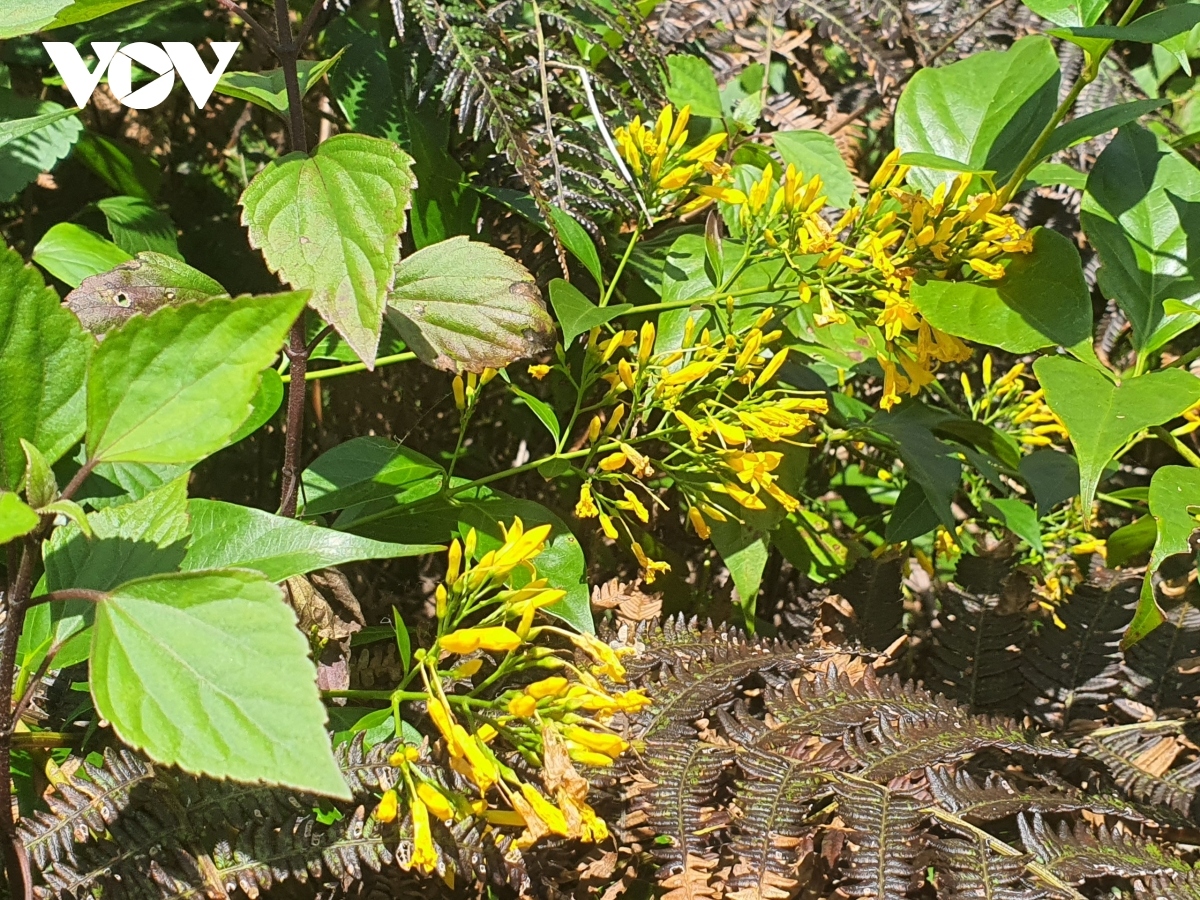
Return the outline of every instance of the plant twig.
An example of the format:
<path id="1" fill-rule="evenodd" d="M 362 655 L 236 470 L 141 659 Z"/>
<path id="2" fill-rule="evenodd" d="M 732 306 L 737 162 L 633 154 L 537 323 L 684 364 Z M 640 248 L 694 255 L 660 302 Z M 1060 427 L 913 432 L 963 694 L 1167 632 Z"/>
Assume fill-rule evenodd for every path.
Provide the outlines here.
<path id="1" fill-rule="evenodd" d="M 368 370 L 366 364 L 360 362 L 340 366 L 306 371 L 303 378 L 309 381 L 325 379 Z M 379 357 L 375 362 L 375 368 L 397 363 L 417 360 L 416 354 L 411 352 L 405 352 L 389 356 Z M 293 381 L 290 373 L 280 378 L 286 385 Z"/>
<path id="2" fill-rule="evenodd" d="M 82 600 L 97 603 L 106 599 L 107 594 L 102 591 L 79 588 L 69 588 L 43 594 L 29 600 L 24 605 L 25 610 L 45 603 L 75 600 Z"/>
<path id="3" fill-rule="evenodd" d="M 278 50 L 278 44 L 268 30 L 236 3 L 232 0 L 216 0 L 217 3 L 250 26 L 256 37 L 276 54 Z"/>
<path id="4" fill-rule="evenodd" d="M 3 635 L 0 639 L 0 835 L 4 837 L 5 871 L 10 897 L 22 896 L 27 900 L 33 896 L 27 859 L 17 835 L 11 800 L 12 794 L 11 760 L 14 719 L 13 696 L 16 654 L 25 616 L 25 608 L 33 583 L 34 561 L 38 546 L 36 541 L 27 537 L 17 567 L 16 578 L 11 581 L 12 588 L 5 596 L 5 617 Z"/>
<path id="5" fill-rule="evenodd" d="M 1150 430 L 1155 437 L 1162 441 L 1187 461 L 1193 467 L 1200 468 L 1200 457 L 1177 437 L 1163 426 L 1154 426 Z"/>
<path id="6" fill-rule="evenodd" d="M 302 28 L 295 42 L 298 51 L 303 48 L 307 41 L 311 36 L 315 26 L 326 4 L 327 0 L 316 0 L 302 23 Z"/>

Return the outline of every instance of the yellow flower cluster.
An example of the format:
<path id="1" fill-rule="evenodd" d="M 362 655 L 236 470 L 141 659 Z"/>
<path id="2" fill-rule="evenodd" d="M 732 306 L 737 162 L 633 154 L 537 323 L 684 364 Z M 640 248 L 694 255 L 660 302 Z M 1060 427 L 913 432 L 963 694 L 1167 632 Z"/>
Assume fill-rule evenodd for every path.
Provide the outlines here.
<path id="1" fill-rule="evenodd" d="M 619 331 L 601 342 L 598 329 L 592 332 L 588 351 L 607 390 L 596 406 L 610 410 L 606 423 L 597 412 L 587 432 L 594 451 L 580 471 L 585 476 L 574 514 L 583 519 L 596 518 L 604 535 L 617 541 L 623 527 L 648 584 L 671 569 L 668 563 L 651 558 L 633 528 L 650 523 L 650 508 L 665 505 L 647 483 L 658 474 L 669 477 L 684 495 L 688 521 L 702 538 L 710 537 L 710 522 L 739 519 L 741 510 L 764 510 L 769 497 L 792 513 L 801 504 L 781 486 L 777 471 L 785 455 L 777 450 L 754 450 L 758 444 L 798 444 L 796 437 L 814 424 L 811 415 L 827 413 L 826 400 L 775 384 L 775 378 L 789 356 L 786 349 L 771 350 L 783 333 L 770 327 L 776 312 L 769 307 L 752 323 L 737 329 L 698 328 L 695 318 L 688 318 L 679 348 L 658 350 L 655 325 L 647 321 L 639 331 Z M 734 312 L 731 300 L 727 310 L 730 325 Z M 646 427 L 657 416 L 657 427 Z M 648 448 L 667 448 L 661 454 Z"/>
<path id="2" fill-rule="evenodd" d="M 877 355 L 885 377 L 881 406 L 887 410 L 899 403 L 903 394 L 915 396 L 932 381 L 939 364 L 969 360 L 972 351 L 960 340 L 936 329 L 923 319 L 910 297 L 916 278 L 995 280 L 1005 277 L 1004 257 L 1031 251 L 1032 239 L 1012 217 L 999 212 L 1000 197 L 994 191 L 967 195 L 972 177 L 960 174 L 949 186 L 941 183 L 930 198 L 903 186 L 909 166 L 899 165 L 899 149 L 886 157 L 861 205 L 853 205 L 835 219 L 824 214 L 828 202 L 820 175 L 807 177 L 790 164 L 777 180 L 769 167 L 747 192 L 723 185 L 702 190 L 709 196 L 735 207 L 748 241 L 785 258 L 800 276 L 799 297 L 807 305 L 814 305 L 813 322 L 819 327 L 855 320 L 858 325 L 872 324 L 881 329 L 888 352 Z"/>
<path id="3" fill-rule="evenodd" d="M 727 135 L 723 132 L 713 134 L 691 149 L 684 149 L 688 136 L 687 127 L 691 113 L 690 106 L 684 106 L 676 117 L 673 107 L 668 103 L 652 126 L 644 125 L 638 116 L 628 125 L 616 128 L 614 138 L 620 157 L 627 163 L 649 205 L 664 208 L 686 198 L 704 175 L 716 180 L 727 176 L 729 168 L 716 162 L 717 154 L 726 142 Z M 689 201 L 678 212 L 683 215 L 712 201 L 702 195 Z"/>
<path id="4" fill-rule="evenodd" d="M 437 870 L 439 857 L 430 827 L 430 814 L 446 822 L 475 817 L 494 827 L 522 828 L 520 842 L 527 845 L 549 834 L 595 842 L 608 836 L 607 827 L 587 802 L 588 784 L 573 766 L 608 766 L 630 746 L 611 726 L 616 715 L 637 713 L 651 702 L 642 691 L 614 689 L 626 677 L 620 653 L 595 637 L 548 624 L 534 625 L 536 613 L 566 595 L 537 576 L 535 562 L 550 536 L 550 525 L 526 528 L 518 517 L 509 526 L 499 522 L 503 543 L 477 557 L 479 537 L 474 529 L 449 548 L 445 581 L 435 590 L 439 637 L 430 651 L 415 652 L 413 674 L 423 681 L 423 696 L 427 714 L 448 755 L 449 765 L 474 791 L 470 796 L 439 781 L 412 746 L 398 752 L 388 761 L 401 770 L 402 782 L 382 795 L 375 816 L 384 822 L 396 819 L 404 802 L 410 819 L 413 848 L 407 867 L 427 873 Z M 542 786 L 530 783 L 504 762 L 497 744 L 501 742 L 540 769 Z M 560 638 L 562 647 L 574 647 L 592 661 L 583 669 L 546 644 Z M 526 682 L 487 700 L 478 695 L 504 676 Z M 449 692 L 464 680 L 473 686 L 465 695 Z"/>

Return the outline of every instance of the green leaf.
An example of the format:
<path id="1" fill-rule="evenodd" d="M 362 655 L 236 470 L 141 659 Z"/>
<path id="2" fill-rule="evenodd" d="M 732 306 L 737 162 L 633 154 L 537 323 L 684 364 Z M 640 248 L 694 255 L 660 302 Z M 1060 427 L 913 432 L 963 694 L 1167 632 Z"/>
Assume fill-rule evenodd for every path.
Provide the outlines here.
<path id="1" fill-rule="evenodd" d="M 509 384 L 510 390 L 522 403 L 528 407 L 545 426 L 557 444 L 561 437 L 561 427 L 558 422 L 556 414 L 550 405 L 513 384 Z"/>
<path id="2" fill-rule="evenodd" d="M 1128 440 L 1143 429 L 1169 421 L 1200 400 L 1200 379 L 1178 368 L 1151 372 L 1116 385 L 1094 368 L 1065 358 L 1043 357 L 1035 362 L 1034 371 L 1046 394 L 1046 402 L 1065 424 L 1079 463 L 1081 496 L 1084 510 L 1089 512 L 1101 474 L 1117 450 Z"/>
<path id="3" fill-rule="evenodd" d="M 46 126 L 75 115 L 79 112 L 79 108 L 69 108 L 24 118 L 0 122 L 0 148 L 14 140 L 33 133 Z"/>
<path id="4" fill-rule="evenodd" d="M 397 608 L 392 605 L 393 622 L 396 644 L 403 670 L 407 673 L 411 665 L 411 639 L 406 625 Z"/>
<path id="5" fill-rule="evenodd" d="M 1157 524 L 1153 515 L 1145 515 L 1111 533 L 1106 541 L 1105 565 L 1111 568 L 1126 566 L 1137 557 L 1150 552 L 1155 544 L 1157 533 Z"/>
<path id="6" fill-rule="evenodd" d="M 24 482 L 26 497 L 35 509 L 39 509 L 54 501 L 58 494 L 58 487 L 55 475 L 49 463 L 37 448 L 22 437 L 20 442 L 27 464 Z"/>
<path id="7" fill-rule="evenodd" d="M 885 540 L 889 543 L 900 543 L 918 538 L 934 530 L 940 523 L 939 515 L 929 501 L 923 488 L 917 481 L 911 479 L 899 493 L 892 511 L 888 517 L 885 532 Z"/>
<path id="8" fill-rule="evenodd" d="M 300 509 L 304 516 L 317 516 L 377 500 L 392 498 L 401 504 L 429 496 L 440 490 L 444 469 L 432 460 L 387 438 L 381 437 L 360 437 L 340 444 L 319 457 L 303 472 Z"/>
<path id="9" fill-rule="evenodd" d="M 1081 213 L 1082 224 L 1102 263 L 1097 282 L 1105 297 L 1116 301 L 1132 323 L 1134 347 L 1144 353 L 1153 351 L 1196 324 L 1195 317 L 1177 312 L 1165 313 L 1164 300 L 1173 299 L 1200 311 L 1200 252 L 1195 245 L 1195 235 L 1200 233 L 1200 174 L 1191 163 L 1145 129 L 1133 125 L 1122 127 L 1098 158 L 1088 180 Z"/>
<path id="10" fill-rule="evenodd" d="M 891 412 L 878 412 L 871 421 L 871 427 L 895 442 L 910 477 L 920 485 L 942 524 L 951 530 L 957 525 L 950 506 L 961 480 L 961 465 L 956 456 L 955 448 L 936 438 L 932 432 L 945 416 L 918 403 L 907 403 Z"/>
<path id="11" fill-rule="evenodd" d="M 586 230 L 570 215 L 556 206 L 549 206 L 553 229 L 566 249 L 582 262 L 598 286 L 603 284 L 602 265 L 594 243 Z M 534 199 L 531 195 L 508 189 L 485 186 L 474 186 L 477 192 L 494 200 L 513 210 L 548 233 L 552 233 L 551 225 L 547 223 Z"/>
<path id="12" fill-rule="evenodd" d="M 0 128 L 12 131 L 0 132 L 6 139 L 0 142 L 0 203 L 9 200 L 37 178 L 39 174 L 51 171 L 59 161 L 66 157 L 82 132 L 82 126 L 77 117 L 58 103 L 20 96 L 5 88 L 0 88 L 0 122 L 5 122 Z M 31 130 L 26 130 L 33 119 L 43 119 L 41 126 Z M 0 35 L 5 29 L 4 25 L 0 25 Z"/>
<path id="13" fill-rule="evenodd" d="M 105 216 L 114 242 L 129 254 L 135 255 L 142 251 L 151 251 L 182 260 L 178 249 L 175 225 L 169 216 L 144 199 L 131 196 L 119 196 L 99 200 L 96 205 Z"/>
<path id="14" fill-rule="evenodd" d="M 251 402 L 258 389 L 259 373 L 274 360 L 290 327 L 303 308 L 308 292 L 294 292 L 259 298 L 215 299 L 178 307 L 165 307 L 147 316 L 138 316 L 110 332 L 93 356 L 88 375 L 87 422 L 87 449 L 90 459 L 152 463 L 184 463 L 197 461 L 225 446 L 251 413 Z"/>
<path id="15" fill-rule="evenodd" d="M 158 762 L 218 778 L 270 783 L 348 800 L 351 796 L 332 753 L 325 729 L 326 716 L 316 685 L 316 672 L 308 656 L 308 646 L 280 589 L 255 572 L 233 570 L 162 575 L 125 583 L 98 604 L 92 642 L 90 686 L 97 709 L 124 743 L 143 751 Z"/>
<path id="16" fill-rule="evenodd" d="M 634 308 L 632 304 L 621 304 L 600 308 L 567 281 L 555 278 L 549 284 L 550 301 L 563 333 L 563 344 L 568 347 L 575 338 L 588 332 L 591 328 L 602 325 Z"/>
<path id="17" fill-rule="evenodd" d="M 0 544 L 5 544 L 34 530 L 39 524 L 40 520 L 37 512 L 24 503 L 15 493 L 7 491 L 0 491 Z"/>
<path id="18" fill-rule="evenodd" d="M 293 287 L 312 289 L 311 304 L 338 332 L 369 367 L 373 367 L 380 336 L 387 292 L 392 280 L 413 186 L 410 156 L 390 141 L 358 134 L 339 134 L 320 144 L 312 157 L 294 152 L 271 163 L 254 178 L 242 196 L 243 223 L 247 225 L 252 245 L 261 249 L 269 267 Z"/>
<path id="19" fill-rule="evenodd" d="M 267 368 L 262 371 L 257 391 L 251 401 L 251 414 L 228 440 L 230 444 L 237 443 L 256 431 L 272 418 L 282 405 L 284 394 L 283 380 L 275 368 Z"/>
<path id="20" fill-rule="evenodd" d="M 1128 102 L 1101 109 L 1074 119 L 1058 127 L 1052 134 L 1042 153 L 1042 158 L 1047 158 L 1078 143 L 1088 140 L 1135 121 L 1143 115 L 1155 111 L 1170 102 L 1166 99 L 1147 99 Z"/>
<path id="21" fill-rule="evenodd" d="M 81 163 L 119 194 L 134 196 L 151 201 L 161 188 L 162 174 L 156 161 L 130 142 L 110 139 L 90 131 L 84 131 L 74 149 L 72 159 Z"/>
<path id="22" fill-rule="evenodd" d="M 56 292 L 46 287 L 38 271 L 24 264 L 18 253 L 0 245 L 0 386 L 0 489 L 16 490 L 27 467 L 23 439 L 34 445 L 51 465 L 66 453 L 84 433 L 84 374 L 95 343 L 70 312 L 61 307 Z"/>
<path id="23" fill-rule="evenodd" d="M 897 160 L 899 164 L 930 169 L 935 171 L 944 172 L 964 173 L 991 177 L 996 174 L 994 169 L 981 168 L 933 153 L 925 152 L 906 152 Z"/>
<path id="24" fill-rule="evenodd" d="M 142 0 L 72 0 L 29 0 L 20 5 L 16 20 L 6 20 L 0 27 L 0 39 L 86 22 L 144 1 Z"/>
<path id="25" fill-rule="evenodd" d="M 486 368 L 502 369 L 515 360 L 539 353 L 552 344 L 555 329 L 532 275 L 520 264 L 495 247 L 460 236 L 429 246 L 401 261 L 396 268 L 394 284 L 388 295 L 389 318 L 407 345 L 426 364 L 449 371 L 481 372 Z"/>
<path id="26" fill-rule="evenodd" d="M 85 511 L 80 505 L 71 500 L 60 499 L 49 503 L 40 508 L 39 513 L 46 515 L 61 515 L 79 527 L 84 535 L 89 538 L 93 537 L 93 533 Z"/>
<path id="27" fill-rule="evenodd" d="M 999 183 L 1008 178 L 1056 109 L 1060 75 L 1057 57 L 1049 39 L 1039 35 L 1018 40 L 1008 51 L 985 51 L 943 67 L 923 69 L 915 74 L 900 97 L 896 108 L 895 143 L 904 152 L 930 152 L 980 170 L 996 170 Z M 950 180 L 946 174 L 917 168 L 909 176 L 911 181 L 930 193 L 937 184 Z"/>
<path id="28" fill-rule="evenodd" d="M 31 258 L 52 275 L 73 287 L 78 287 L 86 278 L 105 272 L 131 259 L 131 255 L 120 247 L 86 228 L 69 222 L 59 222 L 49 229 L 34 248 Z"/>
<path id="29" fill-rule="evenodd" d="M 144 251 L 136 257 L 100 274 L 89 276 L 67 295 L 65 302 L 89 331 L 100 335 L 138 313 L 150 313 L 164 306 L 173 306 L 228 295 L 223 287 L 207 275 L 170 256 L 150 251 Z"/>
<path id="30" fill-rule="evenodd" d="M 1057 25 L 1064 26 L 1090 26 L 1096 22 L 1112 0 L 1023 0 L 1024 4 L 1035 13 Z"/>
<path id="31" fill-rule="evenodd" d="M 1090 294 L 1074 242 L 1050 229 L 1038 228 L 1033 231 L 1034 251 L 1013 256 L 1004 278 L 994 282 L 974 283 L 933 280 L 913 285 L 912 300 L 932 326 L 950 334 L 1020 355 L 1057 344 L 1069 348 L 1092 343 L 1092 314 Z"/>
<path id="32" fill-rule="evenodd" d="M 1026 542 L 1029 546 L 1040 553 L 1044 551 L 1037 514 L 1033 508 L 1019 500 L 1003 498 L 983 502 L 983 511 L 997 519 L 1009 530 Z"/>
<path id="33" fill-rule="evenodd" d="M 959 418 L 946 418 L 935 425 L 932 431 L 940 437 L 947 437 L 972 446 L 988 454 L 1000 464 L 1014 470 L 1020 465 L 1021 457 L 1020 448 L 1015 439 L 1008 434 L 982 422 L 971 419 Z"/>
<path id="34" fill-rule="evenodd" d="M 385 543 L 313 525 L 235 504 L 197 499 L 187 503 L 192 525 L 192 537 L 181 565 L 183 571 L 220 568 L 244 568 L 258 570 L 272 582 L 281 582 L 292 576 L 359 560 L 396 558 L 433 553 L 443 548 L 439 545 Z"/>
<path id="35" fill-rule="evenodd" d="M 190 526 L 187 503 L 187 476 L 182 476 L 132 502 L 91 513 L 88 517 L 90 536 L 75 524 L 55 529 L 45 547 L 45 589 L 49 591 L 77 588 L 106 591 L 125 581 L 176 570 L 184 557 Z M 90 603 L 76 603 L 76 609 L 90 609 Z"/>
<path id="36" fill-rule="evenodd" d="M 1079 467 L 1074 457 L 1069 454 L 1046 447 L 1037 450 L 1021 459 L 1018 472 L 1033 492 L 1037 502 L 1037 510 L 1039 517 L 1047 515 L 1058 504 L 1079 495 Z"/>
<path id="37" fill-rule="evenodd" d="M 1185 2 L 1159 9 L 1140 17 L 1129 24 L 1122 26 L 1095 25 L 1082 27 L 1076 26 L 1051 30 L 1049 34 L 1069 40 L 1074 38 L 1129 41 L 1141 43 L 1158 43 L 1190 30 L 1200 23 L 1200 6 Z"/>
<path id="38" fill-rule="evenodd" d="M 768 539 L 757 530 L 731 521 L 726 523 L 713 522 L 711 540 L 730 573 L 739 597 L 745 621 L 754 622 L 756 603 L 769 554 Z"/>
<path id="39" fill-rule="evenodd" d="M 1027 190 L 1031 186 L 1050 186 L 1065 185 L 1081 191 L 1086 187 L 1087 175 L 1066 164 L 1060 163 L 1043 162 L 1030 171 L 1026 178 L 1026 182 L 1020 187 L 1019 191 Z"/>
<path id="40" fill-rule="evenodd" d="M 1156 538 L 1144 579 L 1137 609 L 1133 620 L 1122 641 L 1122 648 L 1135 644 L 1166 619 L 1155 601 L 1152 577 L 1169 555 L 1191 553 L 1190 537 L 1199 526 L 1194 512 L 1200 505 L 1200 470 L 1178 466 L 1163 466 L 1156 470 L 1151 480 L 1149 496 L 1149 509 L 1157 528 Z"/>
<path id="41" fill-rule="evenodd" d="M 667 91 L 668 99 L 679 108 L 690 104 L 692 115 L 713 118 L 722 118 L 723 112 L 720 92 L 709 62 L 698 56 L 678 54 L 667 57 L 669 76 Z"/>
<path id="42" fill-rule="evenodd" d="M 232 71 L 222 75 L 214 89 L 217 93 L 247 101 L 273 112 L 283 118 L 288 117 L 288 102 L 284 71 L 280 68 L 261 72 Z M 333 57 L 323 60 L 300 60 L 296 65 L 301 98 L 306 95 L 340 59 L 346 48 L 342 48 Z"/>

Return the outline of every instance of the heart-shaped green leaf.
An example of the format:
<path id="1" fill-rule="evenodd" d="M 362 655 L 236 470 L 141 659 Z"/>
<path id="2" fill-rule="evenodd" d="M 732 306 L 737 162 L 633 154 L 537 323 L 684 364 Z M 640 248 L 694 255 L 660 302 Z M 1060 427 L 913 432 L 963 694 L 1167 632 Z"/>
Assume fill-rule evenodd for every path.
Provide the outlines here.
<path id="1" fill-rule="evenodd" d="M 1143 429 L 1169 421 L 1200 400 L 1200 379 L 1178 368 L 1156 371 L 1115 384 L 1093 367 L 1061 357 L 1043 357 L 1034 363 L 1034 372 L 1045 391 L 1046 402 L 1066 426 L 1079 463 L 1081 496 L 1084 510 L 1090 510 L 1101 474 L 1113 456 L 1123 444 Z"/>
<path id="2" fill-rule="evenodd" d="M 92 641 L 90 687 L 97 709 L 124 742 L 158 761 L 190 772 L 249 782 L 265 782 L 344 799 L 351 796 L 336 764 L 325 729 L 326 715 L 316 686 L 316 671 L 308 656 L 308 644 L 280 590 L 257 571 L 218 570 L 154 576 L 122 584 L 98 603 Z"/>
<path id="3" fill-rule="evenodd" d="M 389 317 L 408 347 L 426 364 L 449 371 L 481 372 L 486 368 L 501 369 L 517 359 L 537 354 L 551 345 L 556 331 L 532 276 L 522 265 L 495 248 L 460 235 L 427 247 L 400 262 L 396 269 L 394 285 L 388 297 Z"/>
<path id="4" fill-rule="evenodd" d="M 370 368 L 374 366 L 387 293 L 391 285 L 414 183 L 411 158 L 392 141 L 359 134 L 341 134 L 322 143 L 311 157 L 294 152 L 268 165 L 251 182 L 242 196 L 243 217 L 252 245 L 261 249 L 269 267 L 294 287 L 312 289 L 311 304 L 338 332 Z"/>
<path id="5" fill-rule="evenodd" d="M 23 502 L 14 492 L 0 491 L 0 544 L 5 544 L 34 530 L 40 522 L 37 512 Z"/>
<path id="6" fill-rule="evenodd" d="M 928 152 L 960 163 L 973 170 L 995 170 L 998 182 L 1006 181 L 1055 111 L 1060 77 L 1058 60 L 1049 38 L 1034 36 L 1021 39 L 1006 51 L 985 51 L 943 67 L 921 69 L 911 80 L 896 104 L 895 143 L 904 152 Z M 954 176 L 950 173 L 917 168 L 908 176 L 912 182 L 928 192 Z"/>

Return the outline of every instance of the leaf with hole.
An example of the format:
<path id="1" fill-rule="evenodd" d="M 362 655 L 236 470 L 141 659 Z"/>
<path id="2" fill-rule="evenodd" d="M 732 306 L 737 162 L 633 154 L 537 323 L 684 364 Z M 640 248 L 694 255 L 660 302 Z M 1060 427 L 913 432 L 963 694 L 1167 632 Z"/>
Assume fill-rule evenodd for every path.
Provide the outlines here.
<path id="1" fill-rule="evenodd" d="M 326 714 L 317 689 L 315 669 L 308 656 L 308 644 L 279 588 L 255 571 L 217 570 L 155 576 L 122 584 L 98 603 L 92 639 L 90 686 L 97 709 L 124 743 L 147 753 L 153 760 L 191 772 L 248 782 L 264 782 L 343 799 L 351 796 L 334 758 L 325 728 Z"/>
<path id="2" fill-rule="evenodd" d="M 251 413 L 262 370 L 274 361 L 291 326 L 303 308 L 309 292 L 301 291 L 264 297 L 218 298 L 177 307 L 164 307 L 147 316 L 138 316 L 109 332 L 93 356 L 88 373 L 86 450 L 92 460 L 152 463 L 187 463 L 197 461 L 225 446 Z"/>
<path id="3" fill-rule="evenodd" d="M 87 277 L 66 298 L 65 303 L 89 331 L 100 335 L 138 313 L 150 313 L 164 306 L 172 306 L 228 295 L 223 287 L 207 275 L 170 256 L 150 251 L 142 251 L 136 258 L 121 263 L 105 272 Z"/>
<path id="4" fill-rule="evenodd" d="M 407 345 L 425 364 L 449 371 L 481 372 L 486 368 L 501 369 L 516 360 L 539 353 L 553 344 L 554 326 L 531 274 L 519 263 L 494 247 L 460 236 L 429 246 L 401 261 L 396 269 L 394 284 L 388 296 L 389 318 Z"/>
<path id="5" fill-rule="evenodd" d="M 293 287 L 311 289 L 311 304 L 338 332 L 370 368 L 374 365 L 388 290 L 392 285 L 412 189 L 411 158 L 391 141 L 359 134 L 339 134 L 320 144 L 311 157 L 294 152 L 271 163 L 255 176 L 242 196 L 243 216 L 252 245 L 261 249 L 269 267 Z"/>

